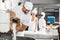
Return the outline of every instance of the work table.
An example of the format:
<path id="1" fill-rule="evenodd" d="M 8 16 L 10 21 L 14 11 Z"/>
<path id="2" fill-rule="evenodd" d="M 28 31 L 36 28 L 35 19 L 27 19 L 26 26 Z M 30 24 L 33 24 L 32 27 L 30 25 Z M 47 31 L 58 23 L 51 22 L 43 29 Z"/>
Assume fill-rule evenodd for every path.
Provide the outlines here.
<path id="1" fill-rule="evenodd" d="M 59 31 L 55 30 L 50 32 L 42 31 L 33 32 L 31 31 L 26 31 L 24 32 L 24 36 L 29 37 L 29 36 L 33 38 L 54 38 L 52 37 L 56 38 L 58 36 L 58 32 Z"/>
<path id="2" fill-rule="evenodd" d="M 43 30 L 41 31 L 34 32 L 32 31 L 24 31 L 23 30 L 22 35 L 24 35 L 23 37 L 28 37 L 36 39 L 43 39 L 46 40 L 44 39 L 48 40 L 53 39 L 57 39 L 58 37 L 58 31 L 56 30 L 52 30 L 49 32 Z M 18 31 L 17 35 L 20 35 L 21 35 L 21 33 L 19 34 L 19 33 Z"/>

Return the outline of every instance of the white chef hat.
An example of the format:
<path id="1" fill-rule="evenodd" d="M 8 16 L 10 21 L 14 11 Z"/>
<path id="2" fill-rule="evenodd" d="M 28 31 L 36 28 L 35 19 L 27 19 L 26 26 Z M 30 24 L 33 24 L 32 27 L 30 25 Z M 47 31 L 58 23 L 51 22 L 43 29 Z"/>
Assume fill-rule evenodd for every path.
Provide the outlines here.
<path id="1" fill-rule="evenodd" d="M 34 8 L 32 12 L 33 13 L 36 15 L 37 13 L 37 8 Z"/>
<path id="2" fill-rule="evenodd" d="M 41 15 L 44 16 L 45 16 L 45 12 L 41 12 Z"/>
<path id="3" fill-rule="evenodd" d="M 33 3 L 31 2 L 26 1 L 24 5 L 25 8 L 29 10 L 32 10 L 33 6 Z"/>

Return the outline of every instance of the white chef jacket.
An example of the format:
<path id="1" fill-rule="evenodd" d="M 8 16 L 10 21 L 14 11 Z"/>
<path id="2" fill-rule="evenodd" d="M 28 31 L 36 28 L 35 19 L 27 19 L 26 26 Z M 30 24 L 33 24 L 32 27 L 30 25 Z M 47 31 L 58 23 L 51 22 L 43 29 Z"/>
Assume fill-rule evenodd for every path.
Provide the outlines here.
<path id="1" fill-rule="evenodd" d="M 44 18 L 40 18 L 39 21 L 39 30 L 41 30 L 45 29 L 46 23 L 45 19 Z"/>
<path id="2" fill-rule="evenodd" d="M 21 23 L 27 25 L 28 27 L 29 20 L 31 15 L 29 14 L 31 13 L 25 14 L 24 13 L 22 10 L 22 6 L 18 6 L 13 9 L 13 10 L 16 14 L 17 17 L 20 18 Z"/>

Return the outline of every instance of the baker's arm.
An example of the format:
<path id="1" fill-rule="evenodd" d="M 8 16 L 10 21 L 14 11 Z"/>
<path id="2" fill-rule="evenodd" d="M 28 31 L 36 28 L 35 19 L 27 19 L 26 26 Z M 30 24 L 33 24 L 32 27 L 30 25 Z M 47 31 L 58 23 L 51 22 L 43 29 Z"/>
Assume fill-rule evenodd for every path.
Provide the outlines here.
<path id="1" fill-rule="evenodd" d="M 20 24 L 20 20 L 17 16 L 16 18 L 15 12 L 14 12 L 10 10 L 5 11 L 9 13 L 10 13 L 10 22 L 11 20 L 10 25 L 11 25 L 10 30 L 12 30 L 12 24 L 15 23 L 16 23 L 16 30 L 19 31 L 23 31 L 28 27 L 25 25 L 23 23 L 21 27 Z"/>

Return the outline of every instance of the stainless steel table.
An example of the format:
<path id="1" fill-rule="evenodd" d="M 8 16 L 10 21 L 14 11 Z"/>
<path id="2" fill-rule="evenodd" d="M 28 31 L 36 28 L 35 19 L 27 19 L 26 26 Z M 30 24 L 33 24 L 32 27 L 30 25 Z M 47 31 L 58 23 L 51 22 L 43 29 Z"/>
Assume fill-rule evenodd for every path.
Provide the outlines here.
<path id="1" fill-rule="evenodd" d="M 42 31 L 33 32 L 31 31 L 24 31 L 24 37 L 28 37 L 33 38 L 37 40 L 49 40 L 54 39 L 58 39 L 58 31 L 56 30 L 51 30 L 50 32 Z"/>

